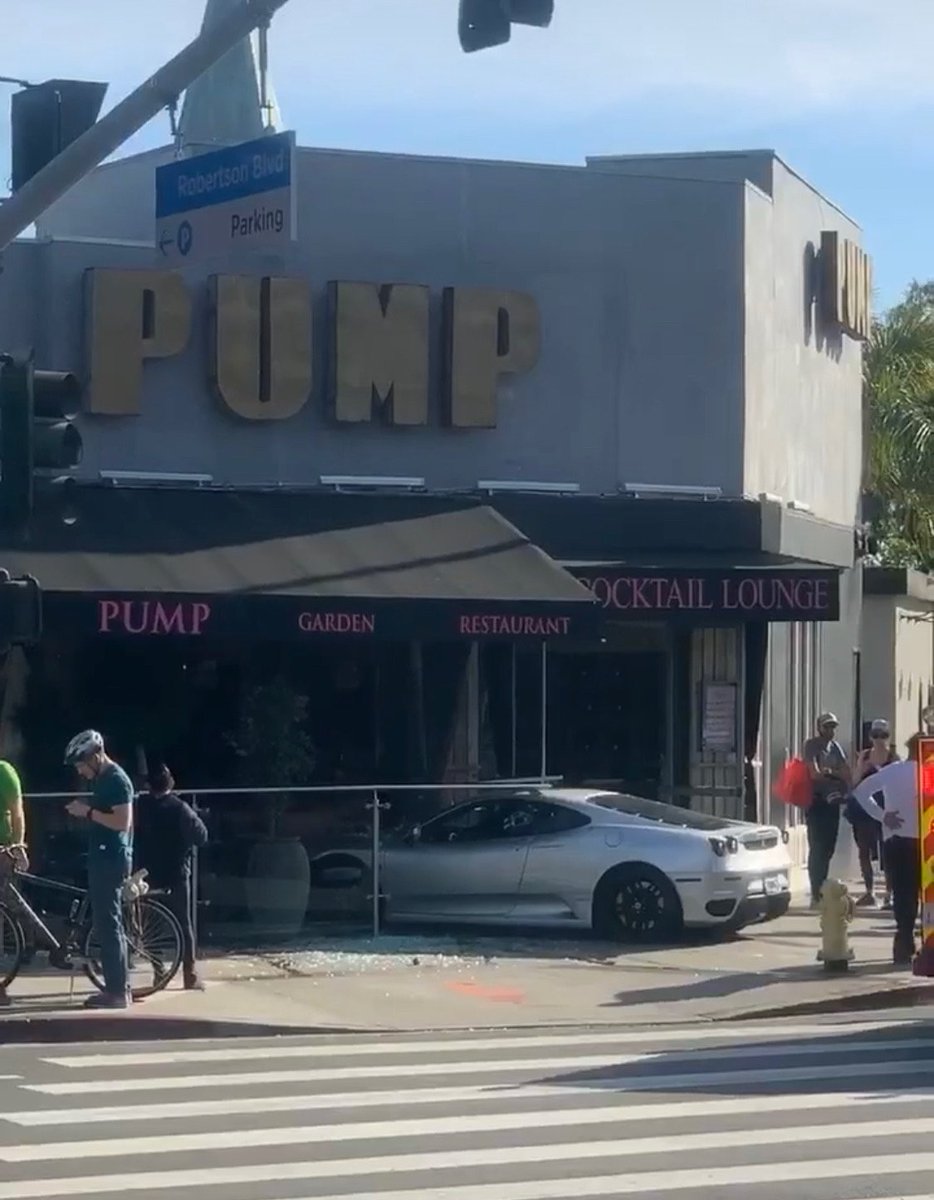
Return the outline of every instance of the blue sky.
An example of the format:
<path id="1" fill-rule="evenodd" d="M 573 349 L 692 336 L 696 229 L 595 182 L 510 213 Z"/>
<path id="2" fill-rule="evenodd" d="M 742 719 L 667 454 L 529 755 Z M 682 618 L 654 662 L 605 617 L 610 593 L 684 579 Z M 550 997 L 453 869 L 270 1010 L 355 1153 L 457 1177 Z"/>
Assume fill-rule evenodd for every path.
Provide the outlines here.
<path id="1" fill-rule="evenodd" d="M 456 35 L 456 0 L 292 0 L 274 21 L 271 39 L 273 79 L 286 125 L 307 145 L 574 163 L 596 154 L 770 146 L 862 225 L 875 268 L 878 308 L 892 303 L 911 278 L 934 278 L 931 196 L 934 192 L 934 0 L 659 0 L 559 0 L 551 30 L 518 30 L 509 46 L 467 57 L 460 52 Z M 0 73 L 37 80 L 58 75 L 109 80 L 109 103 L 115 102 L 197 33 L 203 0 L 29 0 L 27 20 L 6 25 L 0 51 Z M 167 141 L 168 127 L 164 119 L 149 126 L 131 143 L 134 150 Z M 4 120 L 0 134 L 0 162 L 8 161 Z"/>

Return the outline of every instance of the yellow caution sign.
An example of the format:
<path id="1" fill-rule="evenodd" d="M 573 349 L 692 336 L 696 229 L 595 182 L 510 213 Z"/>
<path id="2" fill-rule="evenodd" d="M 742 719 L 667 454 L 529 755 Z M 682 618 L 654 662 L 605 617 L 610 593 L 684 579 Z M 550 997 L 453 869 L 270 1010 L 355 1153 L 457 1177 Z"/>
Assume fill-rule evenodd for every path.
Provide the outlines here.
<path id="1" fill-rule="evenodd" d="M 934 966 L 934 737 L 920 737 L 918 748 L 919 778 L 918 794 L 919 810 L 919 839 L 921 859 L 921 890 L 922 948 L 917 965 Z M 923 974 L 930 974 L 930 970 L 924 970 Z"/>

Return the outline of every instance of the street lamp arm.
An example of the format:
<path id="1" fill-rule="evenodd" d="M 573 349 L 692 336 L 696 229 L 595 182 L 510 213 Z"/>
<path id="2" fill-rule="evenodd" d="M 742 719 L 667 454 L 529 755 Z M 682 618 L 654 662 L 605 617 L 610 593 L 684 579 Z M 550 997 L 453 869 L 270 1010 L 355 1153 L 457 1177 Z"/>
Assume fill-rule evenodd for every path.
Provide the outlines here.
<path id="1" fill-rule="evenodd" d="M 192 42 L 60 153 L 0 206 L 0 253 L 57 200 L 115 151 L 241 40 L 268 22 L 288 0 L 243 0 L 237 8 L 200 33 Z"/>

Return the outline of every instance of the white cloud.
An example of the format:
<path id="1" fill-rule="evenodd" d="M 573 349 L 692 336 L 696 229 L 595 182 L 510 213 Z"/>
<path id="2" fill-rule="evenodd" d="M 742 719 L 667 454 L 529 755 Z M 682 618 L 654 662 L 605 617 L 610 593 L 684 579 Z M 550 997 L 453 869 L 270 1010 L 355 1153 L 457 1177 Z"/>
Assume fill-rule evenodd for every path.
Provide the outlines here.
<path id="1" fill-rule="evenodd" d="M 475 55 L 463 56 L 456 39 L 456 0 L 292 0 L 273 21 L 273 68 L 282 103 L 309 142 L 330 112 L 372 106 L 375 113 L 423 108 L 427 121 L 451 112 L 488 116 L 572 119 L 636 99 L 689 94 L 762 107 L 764 117 L 781 118 L 808 112 L 846 112 L 855 122 L 868 107 L 897 107 L 934 98 L 928 48 L 934 43 L 933 0 L 635 0 L 557 0 L 557 15 L 550 31 L 518 30 L 510 46 Z M 27 20 L 5 25 L 0 72 L 33 78 L 72 74 L 112 80 L 112 103 L 195 34 L 201 21 L 200 0 L 29 0 Z"/>
<path id="2" fill-rule="evenodd" d="M 281 68 L 309 71 L 303 85 L 312 93 L 332 97 L 360 92 L 394 107 L 403 97 L 429 100 L 445 109 L 499 110 L 504 101 L 536 104 L 560 117 L 663 92 L 699 91 L 766 105 L 785 115 L 817 107 L 841 110 L 852 105 L 898 103 L 934 94 L 927 49 L 934 31 L 934 5 L 928 0 L 895 0 L 887 5 L 875 0 L 558 0 L 556 20 L 549 32 L 521 31 L 510 46 L 475 56 L 461 56 L 454 36 L 454 1 L 416 0 L 395 7 L 373 0 L 319 0 L 313 8 L 284 10 L 281 29 L 291 29 L 277 50 Z M 319 41 L 329 52 L 318 59 L 313 42 Z M 308 29 L 313 44 L 302 44 L 301 29 Z M 390 16 L 390 9 L 405 9 L 406 16 Z"/>

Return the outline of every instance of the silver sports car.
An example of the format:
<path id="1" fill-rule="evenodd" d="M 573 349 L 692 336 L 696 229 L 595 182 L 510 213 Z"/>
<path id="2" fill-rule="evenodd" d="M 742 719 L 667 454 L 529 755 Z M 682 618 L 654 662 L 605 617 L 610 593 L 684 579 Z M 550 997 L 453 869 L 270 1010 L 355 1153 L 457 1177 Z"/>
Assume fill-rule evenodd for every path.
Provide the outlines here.
<path id="1" fill-rule="evenodd" d="M 545 787 L 485 796 L 449 809 L 400 836 L 385 838 L 380 865 L 386 918 L 401 921 L 588 927 L 620 940 L 657 941 L 674 936 L 685 927 L 725 927 L 733 930 L 782 915 L 790 904 L 790 862 L 785 837 L 776 827 L 752 825 L 626 795 L 599 791 Z M 370 854 L 363 848 L 331 849 L 312 859 L 312 881 L 321 886 L 352 885 L 370 875 Z"/>

